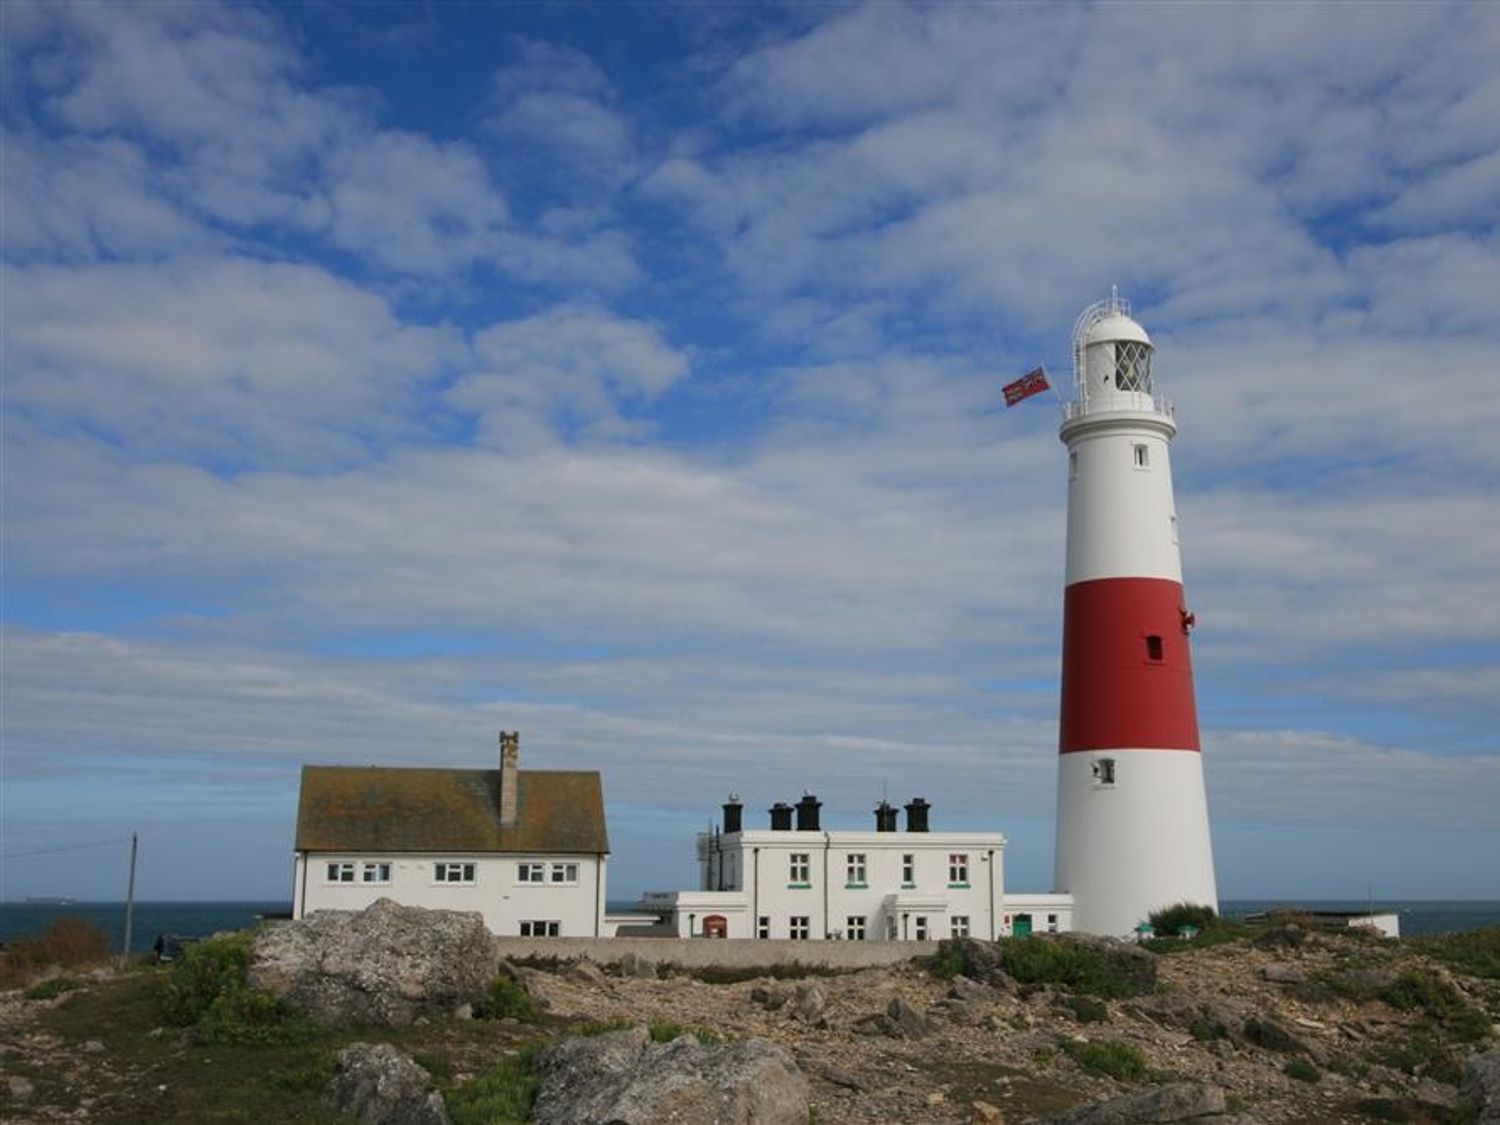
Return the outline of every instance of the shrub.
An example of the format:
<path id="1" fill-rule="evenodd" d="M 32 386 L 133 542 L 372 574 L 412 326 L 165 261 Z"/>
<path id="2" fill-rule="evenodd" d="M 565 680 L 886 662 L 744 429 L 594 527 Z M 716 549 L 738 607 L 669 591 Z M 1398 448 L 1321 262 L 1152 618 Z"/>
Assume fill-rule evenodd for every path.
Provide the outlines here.
<path id="1" fill-rule="evenodd" d="M 670 1042 L 686 1034 L 691 1035 L 704 1045 L 715 1045 L 723 1042 L 723 1037 L 711 1029 L 699 1027 L 687 1027 L 671 1021 L 657 1019 L 648 1023 L 648 1030 L 651 1040 L 658 1043 Z"/>
<path id="2" fill-rule="evenodd" d="M 1108 1006 L 1101 1001 L 1083 996 L 1066 996 L 1058 1001 L 1059 1006 L 1069 1011 L 1078 1022 L 1084 1023 L 1102 1022 L 1108 1020 Z"/>
<path id="3" fill-rule="evenodd" d="M 1201 932 L 1206 931 L 1216 925 L 1218 921 L 1217 911 L 1211 906 L 1181 902 L 1149 914 L 1149 921 L 1158 936 L 1177 936 L 1185 925 L 1195 927 Z"/>
<path id="4" fill-rule="evenodd" d="M 1412 943 L 1427 954 L 1448 964 L 1466 974 L 1492 980 L 1500 980 L 1500 926 L 1492 926 L 1474 931 L 1414 939 Z"/>
<path id="5" fill-rule="evenodd" d="M 64 975 L 60 975 L 40 982 L 26 989 L 23 994 L 24 998 L 30 1000 L 42 1000 L 51 999 L 57 996 L 83 987 L 83 982 L 75 978 Z"/>
<path id="6" fill-rule="evenodd" d="M 923 960 L 924 965 L 931 974 L 941 980 L 950 981 L 965 973 L 967 967 L 966 958 L 961 949 L 953 945 L 945 943 L 937 953 Z"/>
<path id="7" fill-rule="evenodd" d="M 536 1043 L 509 1057 L 470 1081 L 445 1092 L 445 1102 L 454 1125 L 518 1125 L 530 1121 L 539 1083 L 536 1067 L 536 1056 L 543 1044 Z"/>
<path id="8" fill-rule="evenodd" d="M 499 975 L 492 980 L 484 998 L 475 1010 L 476 1017 L 483 1019 L 494 1019 L 513 1018 L 522 1022 L 536 1022 L 540 1015 L 536 1001 L 521 983 L 503 975 Z"/>
<path id="9" fill-rule="evenodd" d="M 34 979 L 50 966 L 72 968 L 104 962 L 110 955 L 110 937 L 105 930 L 83 919 L 74 917 L 55 918 L 39 935 L 16 940 L 0 958 L 0 988 L 16 987 Z"/>
<path id="10" fill-rule="evenodd" d="M 1321 1078 L 1321 1073 L 1316 1066 L 1302 1059 L 1294 1059 L 1287 1062 L 1283 1069 L 1284 1073 L 1297 1080 L 1310 1083 L 1317 1083 Z"/>
<path id="11" fill-rule="evenodd" d="M 159 1000 L 160 1016 L 169 1025 L 193 1028 L 195 1039 L 209 1043 L 281 1044 L 304 1042 L 314 1031 L 305 1018 L 269 992 L 249 988 L 246 977 L 252 957 L 252 935 L 247 931 L 208 939 L 190 946 L 181 960 L 175 963 Z"/>
<path id="12" fill-rule="evenodd" d="M 1378 998 L 1401 1011 L 1419 1011 L 1438 1022 L 1457 1038 L 1466 1042 L 1474 1042 L 1487 1038 L 1491 1031 L 1491 1021 L 1486 1014 L 1467 1001 L 1454 985 L 1430 973 L 1406 971 L 1392 983 L 1379 991 Z"/>
<path id="13" fill-rule="evenodd" d="M 997 943 L 1001 948 L 1001 960 L 1004 971 L 1023 984 L 1059 984 L 1079 992 L 1106 998 L 1119 998 L 1134 994 L 1137 990 L 1130 978 L 1112 968 L 1102 955 L 1093 949 L 1079 944 L 1026 938 L 1002 938 Z"/>
<path id="14" fill-rule="evenodd" d="M 1146 1060 L 1140 1049 L 1127 1042 L 1116 1040 L 1106 1040 L 1093 1042 L 1067 1042 L 1062 1046 L 1065 1052 L 1087 1070 L 1107 1075 L 1122 1081 L 1139 1081 L 1147 1075 Z"/>

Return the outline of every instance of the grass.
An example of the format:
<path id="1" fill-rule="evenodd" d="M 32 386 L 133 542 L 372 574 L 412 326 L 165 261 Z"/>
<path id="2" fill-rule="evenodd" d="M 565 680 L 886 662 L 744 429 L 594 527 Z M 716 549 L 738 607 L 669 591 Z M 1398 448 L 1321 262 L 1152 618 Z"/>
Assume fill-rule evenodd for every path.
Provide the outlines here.
<path id="1" fill-rule="evenodd" d="M 1316 1083 L 1321 1079 L 1322 1073 L 1316 1066 L 1302 1059 L 1294 1059 L 1287 1062 L 1283 1068 L 1283 1072 L 1294 1079 L 1308 1083 Z"/>
<path id="2" fill-rule="evenodd" d="M 530 1120 L 539 1085 L 536 1058 L 544 1044 L 537 1042 L 502 1060 L 475 1078 L 444 1091 L 448 1111 L 454 1125 L 519 1125 Z"/>
<path id="3" fill-rule="evenodd" d="M 492 980 L 482 1001 L 476 1008 L 474 1013 L 477 1018 L 494 1020 L 512 1018 L 524 1023 L 532 1023 L 540 1020 L 541 1012 L 535 1000 L 522 984 L 504 975 L 498 975 Z"/>
<path id="4" fill-rule="evenodd" d="M 71 991 L 84 987 L 84 982 L 76 978 L 65 975 L 59 975 L 39 982 L 25 989 L 23 993 L 24 998 L 30 1000 L 47 1000 Z"/>
<path id="5" fill-rule="evenodd" d="M 1478 930 L 1461 933 L 1411 939 L 1412 947 L 1436 959 L 1465 974 L 1489 980 L 1500 981 L 1500 926 L 1492 926 Z"/>
<path id="6" fill-rule="evenodd" d="M 1107 1075 L 1122 1081 L 1136 1082 L 1146 1078 L 1148 1071 L 1146 1060 L 1140 1049 L 1127 1042 L 1116 1040 L 1103 1040 L 1090 1042 L 1065 1042 L 1062 1049 L 1086 1070 Z"/>
<path id="7" fill-rule="evenodd" d="M 670 1042 L 684 1035 L 691 1035 L 704 1045 L 717 1045 L 724 1041 L 723 1036 L 711 1029 L 700 1027 L 688 1027 L 672 1021 L 658 1019 L 652 1021 L 647 1025 L 651 1041 L 658 1043 Z"/>

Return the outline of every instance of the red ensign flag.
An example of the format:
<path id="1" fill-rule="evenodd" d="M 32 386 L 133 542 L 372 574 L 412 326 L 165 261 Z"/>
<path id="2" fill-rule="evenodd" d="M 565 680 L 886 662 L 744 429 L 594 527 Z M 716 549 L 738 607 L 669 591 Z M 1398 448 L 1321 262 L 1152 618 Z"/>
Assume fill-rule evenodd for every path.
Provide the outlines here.
<path id="1" fill-rule="evenodd" d="M 1007 407 L 1013 406 L 1026 398 L 1051 388 L 1043 367 L 1039 367 L 1004 387 L 1003 392 Z"/>

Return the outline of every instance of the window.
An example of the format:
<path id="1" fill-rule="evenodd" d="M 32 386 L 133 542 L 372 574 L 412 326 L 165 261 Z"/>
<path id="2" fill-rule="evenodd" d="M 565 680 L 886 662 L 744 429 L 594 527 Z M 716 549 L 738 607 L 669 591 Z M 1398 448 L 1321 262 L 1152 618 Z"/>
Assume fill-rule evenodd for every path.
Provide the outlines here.
<path id="1" fill-rule="evenodd" d="M 863 887 L 867 885 L 867 870 L 866 853 L 853 853 L 846 856 L 846 884 L 855 887 Z"/>
<path id="2" fill-rule="evenodd" d="M 1173 544 L 1179 544 L 1180 540 L 1179 535 L 1179 517 L 1175 514 L 1170 515 L 1170 523 L 1171 539 Z"/>
<path id="3" fill-rule="evenodd" d="M 970 918 L 967 916 L 953 916 L 950 921 L 950 935 L 955 938 L 968 937 L 970 934 Z"/>
<path id="4" fill-rule="evenodd" d="M 846 921 L 845 932 L 848 940 L 862 941 L 866 939 L 866 918 L 862 916 L 847 916 Z"/>
<path id="5" fill-rule="evenodd" d="M 554 884 L 577 884 L 579 877 L 579 865 L 575 862 L 552 863 L 550 882 Z"/>
<path id="6" fill-rule="evenodd" d="M 391 865 L 387 862 L 380 862 L 376 863 L 366 863 L 362 864 L 361 876 L 364 883 L 379 884 L 385 884 L 391 882 Z"/>
<path id="7" fill-rule="evenodd" d="M 789 882 L 793 885 L 806 886 L 810 884 L 810 853 L 791 853 L 789 859 Z"/>
<path id="8" fill-rule="evenodd" d="M 911 887 L 915 885 L 915 858 L 914 854 L 909 853 L 902 855 L 902 884 L 906 887 Z"/>
<path id="9" fill-rule="evenodd" d="M 928 920 L 926 916 L 917 916 L 914 920 L 914 939 L 920 941 L 924 941 L 928 939 Z"/>
<path id="10" fill-rule="evenodd" d="M 789 927 L 789 937 L 794 940 L 807 940 L 810 935 L 810 916 L 791 916 Z"/>
<path id="11" fill-rule="evenodd" d="M 1115 760 L 1110 758 L 1101 758 L 1094 762 L 1092 768 L 1093 776 L 1097 784 L 1101 786 L 1113 786 L 1116 780 L 1115 771 Z"/>
<path id="12" fill-rule="evenodd" d="M 517 882 L 522 883 L 542 884 L 545 880 L 545 864 L 538 862 L 523 862 L 518 864 L 517 873 Z"/>
<path id="13" fill-rule="evenodd" d="M 969 858 L 967 854 L 949 854 L 948 878 L 950 886 L 968 886 L 969 880 Z"/>
<path id="14" fill-rule="evenodd" d="M 474 884 L 476 865 L 472 862 L 439 862 L 434 865 L 434 880 L 439 883 L 460 884 Z"/>
<path id="15" fill-rule="evenodd" d="M 1070 451 L 1068 456 L 1069 474 L 1069 480 L 1076 479 L 1078 475 L 1078 456 L 1076 451 Z"/>
<path id="16" fill-rule="evenodd" d="M 556 937 L 560 935 L 560 922 L 556 920 L 522 920 L 519 924 L 519 934 L 523 937 Z"/>
<path id="17" fill-rule="evenodd" d="M 1058 914 L 1047 914 L 1047 928 L 1048 932 L 1058 932 Z"/>
<path id="18" fill-rule="evenodd" d="M 1152 347 L 1142 342 L 1120 341 L 1115 344 L 1115 383 L 1120 390 L 1150 393 L 1151 388 Z"/>
<path id="19" fill-rule="evenodd" d="M 1149 468 L 1149 449 L 1147 445 L 1143 444 L 1135 444 L 1133 448 L 1134 466 L 1137 469 L 1145 469 Z"/>
<path id="20" fill-rule="evenodd" d="M 1149 635 L 1145 637 L 1146 656 L 1148 661 L 1159 663 L 1164 660 L 1163 638 L 1159 635 Z"/>
<path id="21" fill-rule="evenodd" d="M 328 883 L 353 883 L 355 879 L 355 865 L 351 862 L 334 862 L 327 864 L 327 872 L 326 877 Z"/>
<path id="22" fill-rule="evenodd" d="M 769 916 L 759 916 L 757 924 L 757 936 L 759 939 L 766 940 L 770 938 L 771 920 Z"/>

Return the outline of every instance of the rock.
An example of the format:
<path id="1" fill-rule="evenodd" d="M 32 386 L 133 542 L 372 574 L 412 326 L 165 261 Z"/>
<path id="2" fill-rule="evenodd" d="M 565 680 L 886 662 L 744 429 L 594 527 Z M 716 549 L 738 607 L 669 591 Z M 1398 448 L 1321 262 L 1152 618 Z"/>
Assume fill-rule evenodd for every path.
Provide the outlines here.
<path id="1" fill-rule="evenodd" d="M 1289 1031 L 1276 1021 L 1267 1017 L 1252 1017 L 1244 1022 L 1240 1032 L 1240 1037 L 1249 1044 L 1269 1050 L 1284 1053 L 1306 1053 L 1307 1047 Z"/>
<path id="2" fill-rule="evenodd" d="M 450 1013 L 463 1004 L 479 1003 L 498 967 L 492 939 L 478 912 L 430 911 L 381 899 L 361 912 L 319 911 L 304 919 L 265 926 L 256 934 L 248 977 L 251 987 L 269 990 L 304 1009 L 315 1023 L 328 1028 L 367 1025 L 406 1026 L 425 1013 Z"/>
<path id="3" fill-rule="evenodd" d="M 999 1108 L 985 1101 L 977 1100 L 971 1103 L 969 1125 L 1005 1125 L 1003 1113 Z"/>
<path id="4" fill-rule="evenodd" d="M 988 1001 L 995 998 L 996 992 L 994 988 L 989 985 L 965 976 L 959 976 L 954 979 L 948 993 L 949 997 L 969 1003 L 974 1003 Z"/>
<path id="5" fill-rule="evenodd" d="M 820 1072 L 820 1077 L 831 1084 L 852 1090 L 856 1092 L 864 1092 L 867 1087 L 858 1077 L 843 1071 L 831 1068 L 827 1068 Z"/>
<path id="6" fill-rule="evenodd" d="M 884 1014 L 887 1022 L 882 1026 L 885 1033 L 891 1037 L 905 1039 L 918 1039 L 923 1038 L 930 1033 L 930 1025 L 925 1015 L 903 998 L 898 995 L 890 1001 Z"/>
<path id="7" fill-rule="evenodd" d="M 649 979 L 654 979 L 657 975 L 656 967 L 653 963 L 633 952 L 627 952 L 621 956 L 616 966 L 620 976 L 628 978 Z"/>
<path id="8" fill-rule="evenodd" d="M 1278 963 L 1264 966 L 1258 971 L 1261 978 L 1271 983 L 1286 984 L 1304 984 L 1307 980 L 1307 974 L 1302 970 L 1292 966 Z"/>
<path id="9" fill-rule="evenodd" d="M 86 1054 L 94 1054 L 103 1053 L 106 1049 L 105 1045 L 101 1040 L 86 1040 L 79 1048 L 80 1052 Z"/>
<path id="10" fill-rule="evenodd" d="M 1227 1106 L 1223 1089 L 1204 1083 L 1183 1082 L 1158 1086 L 1070 1110 L 1047 1120 L 1061 1125 L 1130 1125 L 1186 1121 L 1225 1113 Z"/>
<path id="11" fill-rule="evenodd" d="M 6 1080 L 9 1099 L 16 1101 L 25 1101 L 30 1099 L 36 1090 L 31 1080 L 23 1076 L 11 1075 Z"/>
<path id="12" fill-rule="evenodd" d="M 578 982 L 595 986 L 602 989 L 608 987 L 608 979 L 601 968 L 592 961 L 586 958 L 582 958 L 570 966 L 567 972 L 569 978 Z"/>
<path id="13" fill-rule="evenodd" d="M 337 1113 L 351 1117 L 364 1125 L 451 1125 L 441 1094 L 430 1090 L 431 1080 L 427 1071 L 390 1044 L 355 1043 L 343 1049 L 338 1056 L 336 1071 L 324 1094 L 324 1102 Z"/>
<path id="14" fill-rule="evenodd" d="M 686 1035 L 666 1044 L 653 1044 L 645 1028 L 565 1041 L 543 1051 L 538 1058 L 539 1088 L 533 1112 L 536 1125 L 616 1125 L 666 1125 L 670 1122 L 714 1122 L 720 1125 L 805 1125 L 809 1114 L 809 1086 L 788 1052 L 762 1039 L 748 1039 L 709 1047 Z"/>
<path id="15" fill-rule="evenodd" d="M 773 985 L 771 986 L 755 986 L 749 995 L 752 1001 L 769 1011 L 778 1011 L 790 1000 L 791 992 L 784 987 Z"/>
<path id="16" fill-rule="evenodd" d="M 1476 1125 L 1500 1125 L 1500 1050 L 1470 1056 L 1465 1063 L 1460 1089 L 1460 1096 L 1472 1105 L 1477 1114 Z"/>
<path id="17" fill-rule="evenodd" d="M 824 1013 L 826 1006 L 826 997 L 822 989 L 816 984 L 804 982 L 799 984 L 796 989 L 796 997 L 793 1014 L 799 1020 L 812 1026 L 825 1025 Z"/>

